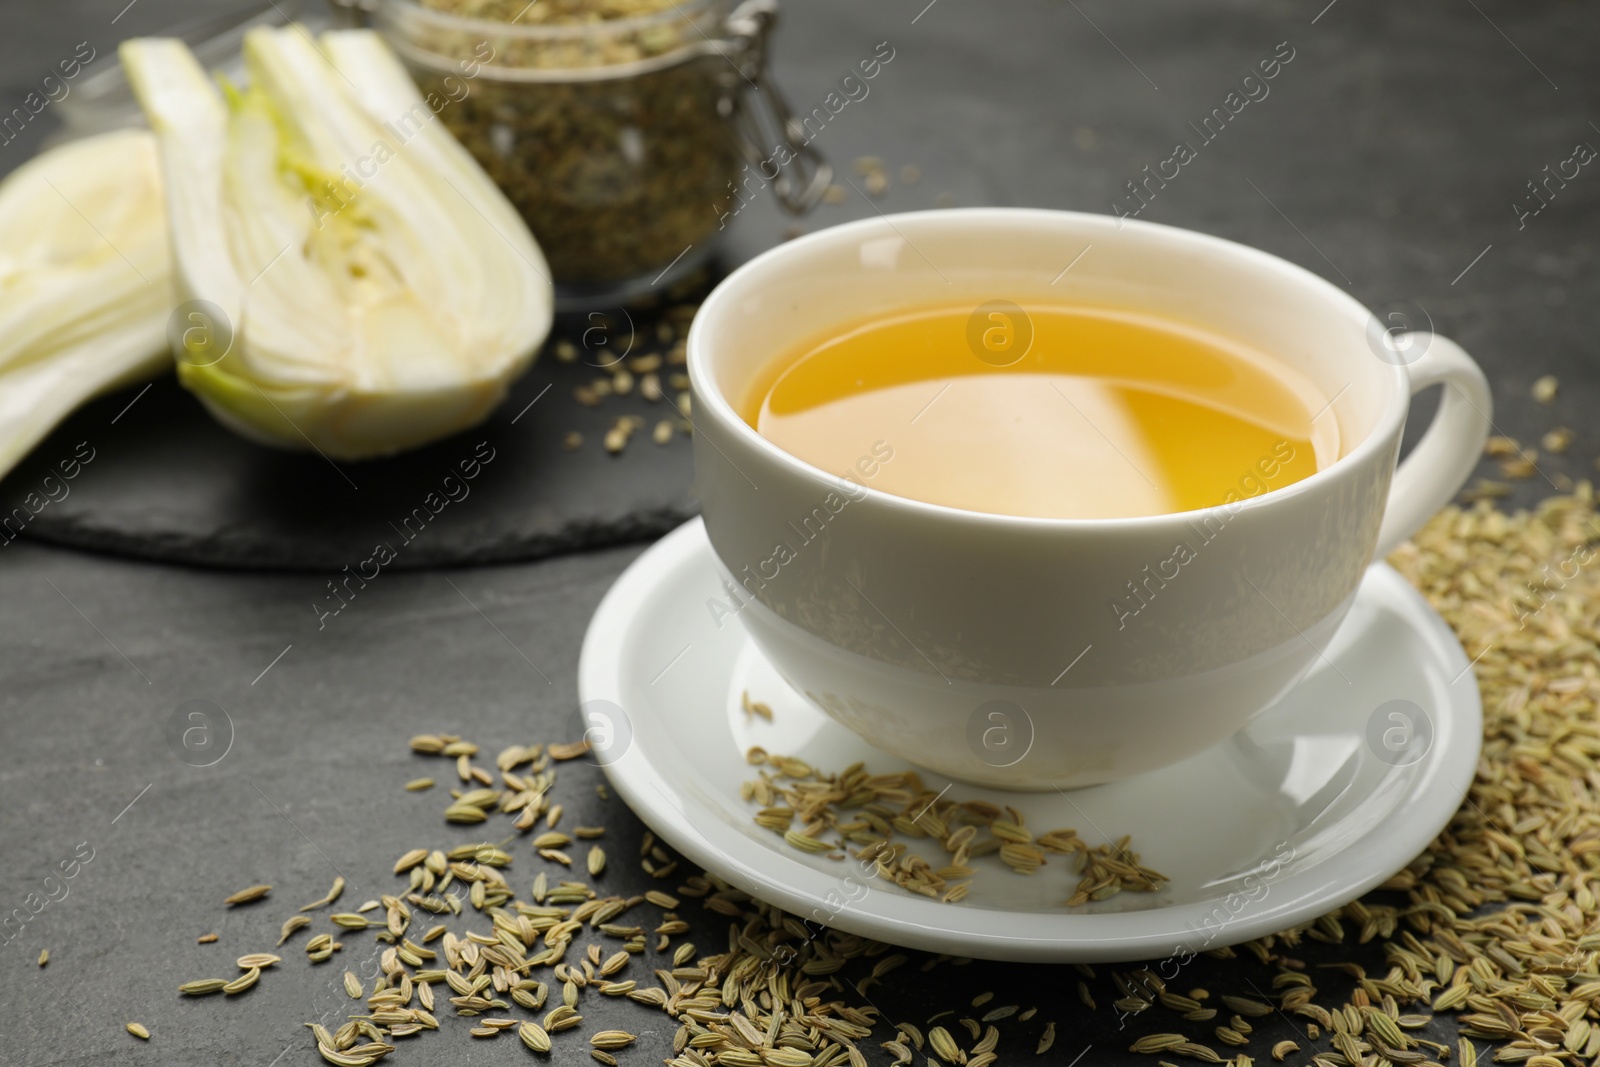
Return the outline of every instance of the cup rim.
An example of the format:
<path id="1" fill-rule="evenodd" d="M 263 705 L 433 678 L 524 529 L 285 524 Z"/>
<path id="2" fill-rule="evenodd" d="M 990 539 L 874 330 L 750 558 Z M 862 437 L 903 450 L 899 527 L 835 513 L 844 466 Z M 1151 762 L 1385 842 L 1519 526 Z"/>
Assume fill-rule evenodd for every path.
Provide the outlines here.
<path id="1" fill-rule="evenodd" d="M 1096 213 L 1040 208 L 974 207 L 886 213 L 829 227 L 775 246 L 745 262 L 717 284 L 700 306 L 687 336 L 687 367 L 694 399 L 694 422 L 707 413 L 743 443 L 793 472 L 836 489 L 848 486 L 852 496 L 912 515 L 1021 529 L 1113 532 L 1186 522 L 1224 510 L 1232 517 L 1325 488 L 1368 460 L 1402 429 L 1410 401 L 1409 374 L 1404 365 L 1386 364 L 1378 369 L 1390 385 L 1382 408 L 1366 438 L 1331 464 L 1296 482 L 1243 500 L 1190 510 L 1131 517 L 1072 518 L 1016 515 L 972 510 L 915 499 L 846 480 L 794 456 L 766 438 L 740 416 L 714 380 L 704 339 L 708 323 L 755 276 L 798 250 L 816 245 L 849 241 L 858 234 L 887 229 L 898 235 L 897 221 L 924 219 L 966 221 L 1033 219 L 1041 225 L 1068 220 L 1095 227 L 1119 229 L 1129 227 L 1151 231 L 1164 240 L 1207 248 L 1310 283 L 1328 299 L 1347 308 L 1356 317 L 1371 318 L 1371 311 L 1347 293 L 1304 267 L 1249 245 L 1181 227 L 1135 219 L 1119 219 Z"/>

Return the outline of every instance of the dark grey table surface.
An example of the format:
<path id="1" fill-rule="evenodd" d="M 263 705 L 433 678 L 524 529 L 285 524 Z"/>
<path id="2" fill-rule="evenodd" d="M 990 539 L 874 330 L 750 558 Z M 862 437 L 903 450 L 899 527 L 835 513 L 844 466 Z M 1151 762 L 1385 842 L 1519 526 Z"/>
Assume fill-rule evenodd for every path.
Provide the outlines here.
<path id="1" fill-rule="evenodd" d="M 338 869 L 350 878 L 352 904 L 388 887 L 388 865 L 423 832 L 450 841 L 432 814 L 414 817 L 398 784 L 419 774 L 403 740 L 422 730 L 460 731 L 488 747 L 576 735 L 574 671 L 586 618 L 639 546 L 571 553 L 540 562 L 385 575 L 322 630 L 312 609 L 324 582 L 316 573 L 253 574 L 140 562 L 19 541 L 0 549 L 0 856 L 0 915 L 40 900 L 51 870 L 86 845 L 94 858 L 0 950 L 0 1063 L 301 1064 L 319 1062 L 301 1025 L 337 1002 L 337 969 L 272 976 L 244 998 L 180 1001 L 173 988 L 262 943 L 291 905 L 319 896 Z M 1527 504 L 1588 473 L 1600 443 L 1595 349 L 1600 178 L 1587 166 L 1533 216 L 1527 185 L 1600 135 L 1593 50 L 1600 19 L 1591 5 L 1538 0 L 1147 3 L 791 0 L 777 48 L 777 73 L 796 106 L 809 111 L 856 60 L 887 39 L 897 53 L 866 99 L 840 113 L 818 142 L 844 169 L 861 154 L 884 158 L 894 178 L 883 211 L 956 204 L 1016 204 L 1104 211 L 1234 88 L 1250 66 L 1287 41 L 1295 59 L 1141 215 L 1250 243 L 1309 267 L 1372 305 L 1411 300 L 1483 363 L 1496 384 L 1498 429 L 1528 444 L 1559 424 L 1576 435 L 1564 456 L 1540 455 L 1538 477 L 1518 483 L 1514 500 Z M 983 991 L 1042 1004 L 1039 1018 L 1007 1039 L 1008 1063 L 1050 1017 L 1062 1032 L 1046 1062 L 1136 1060 L 1109 1010 L 1110 982 L 1096 979 L 1101 1011 L 1083 1009 L 1065 969 L 977 964 L 902 972 L 876 999 L 889 1018 L 920 1022 Z M 206 5 L 159 0 L 68 0 L 51 6 L 7 3 L 0 33 L 0 102 L 9 110 L 79 40 L 108 52 L 120 36 L 153 29 Z M 574 822 L 605 822 L 614 854 L 631 855 L 644 828 L 575 768 L 562 785 Z M 213 767 L 190 767 L 171 730 L 188 701 L 209 701 L 232 745 Z M 524 1050 L 453 1033 L 399 1052 L 394 1062 L 513 1063 Z M 671 1034 L 658 1015 L 624 1002 L 585 1003 L 591 1023 L 651 1031 L 623 1062 L 660 1059 Z M 760 201 L 738 222 L 730 262 L 777 242 L 789 221 Z M 1194 963 L 1191 984 L 1233 989 L 1268 972 L 1252 964 Z M 259 880 L 277 885 L 275 907 L 222 913 L 220 897 Z M 0 151 L 0 171 L 17 165 L 47 131 L 46 119 Z M 815 227 L 875 212 L 855 196 L 803 223 Z M 622 863 L 606 876 L 613 892 L 643 892 L 649 879 Z M 1258 1060 L 1294 1024 L 1272 1017 L 1248 1049 Z M 1562 381 L 1554 405 L 1535 404 L 1528 388 L 1543 373 Z M 677 458 L 649 475 L 684 493 L 688 470 Z M 637 504 L 619 474 L 606 505 L 623 517 Z M 120 1027 L 137 1018 L 157 1036 L 137 1044 Z M 897 178 L 906 163 L 923 172 L 915 186 Z M 214 929 L 221 943 L 198 947 L 194 937 Z"/>

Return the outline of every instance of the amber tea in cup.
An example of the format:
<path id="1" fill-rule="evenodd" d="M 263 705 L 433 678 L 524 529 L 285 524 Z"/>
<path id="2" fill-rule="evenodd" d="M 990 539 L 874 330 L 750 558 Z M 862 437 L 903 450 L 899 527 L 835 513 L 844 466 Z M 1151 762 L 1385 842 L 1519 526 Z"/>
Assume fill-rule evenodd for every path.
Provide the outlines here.
<path id="1" fill-rule="evenodd" d="M 928 503 L 1002 515 L 1075 519 L 1126 518 L 1196 510 L 1278 489 L 1310 476 L 1339 458 L 1338 430 L 1325 398 L 1307 378 L 1269 354 L 1202 328 L 1149 313 L 1085 304 L 1015 304 L 969 300 L 909 308 L 842 324 L 781 354 L 757 380 L 740 413 L 765 439 L 823 471 L 848 472 L 862 456 L 892 450 L 892 459 L 877 465 L 872 488 Z"/>

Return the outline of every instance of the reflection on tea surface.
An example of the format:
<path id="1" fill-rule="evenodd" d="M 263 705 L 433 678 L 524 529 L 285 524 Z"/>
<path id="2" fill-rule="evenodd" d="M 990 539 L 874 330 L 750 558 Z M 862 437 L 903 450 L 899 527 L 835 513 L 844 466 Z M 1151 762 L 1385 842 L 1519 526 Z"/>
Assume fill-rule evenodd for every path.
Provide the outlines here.
<path id="1" fill-rule="evenodd" d="M 1035 517 L 1106 518 L 1162 514 L 1212 506 L 1294 483 L 1333 461 L 1339 454 L 1335 419 L 1319 416 L 1327 400 L 1297 372 L 1238 342 L 1152 315 L 1068 304 L 1019 307 L 992 302 L 974 312 L 975 301 L 916 309 L 841 327 L 777 359 L 748 399 L 743 415 L 765 438 L 823 471 L 844 472 L 876 441 L 888 441 L 896 455 L 872 486 L 895 495 L 976 511 Z"/>

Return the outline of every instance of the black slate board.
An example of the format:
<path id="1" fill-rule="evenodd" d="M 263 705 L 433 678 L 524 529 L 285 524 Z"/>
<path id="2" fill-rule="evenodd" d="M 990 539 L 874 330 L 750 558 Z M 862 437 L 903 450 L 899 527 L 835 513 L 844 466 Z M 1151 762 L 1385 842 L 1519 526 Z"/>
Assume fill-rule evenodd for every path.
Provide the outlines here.
<path id="1" fill-rule="evenodd" d="M 679 428 L 666 446 L 653 443 L 650 430 L 662 419 L 679 422 L 671 391 L 656 403 L 633 394 L 607 397 L 595 408 L 576 402 L 574 390 L 606 376 L 598 367 L 631 345 L 633 356 L 662 349 L 656 338 L 657 315 L 609 312 L 609 330 L 585 314 L 560 317 L 550 345 L 486 423 L 424 448 L 383 460 L 338 464 L 311 452 L 282 451 L 254 444 L 224 429 L 171 375 L 103 397 L 70 417 L 0 484 L 0 500 L 16 531 L 18 506 L 27 505 L 26 536 L 62 545 L 157 560 L 242 568 L 362 570 L 395 569 L 527 559 L 574 548 L 656 537 L 692 515 L 690 440 Z M 619 456 L 604 451 L 603 435 L 619 417 L 632 414 L 648 421 Z M 92 456 L 71 482 L 45 482 L 63 460 Z M 563 364 L 551 351 L 564 340 L 578 358 Z M 565 449 L 563 439 L 574 430 L 584 438 L 576 450 Z"/>

